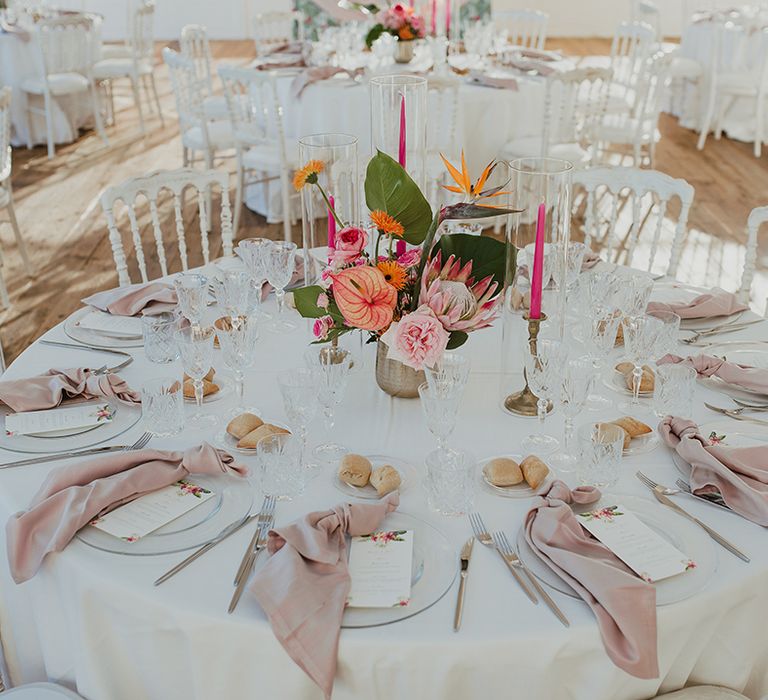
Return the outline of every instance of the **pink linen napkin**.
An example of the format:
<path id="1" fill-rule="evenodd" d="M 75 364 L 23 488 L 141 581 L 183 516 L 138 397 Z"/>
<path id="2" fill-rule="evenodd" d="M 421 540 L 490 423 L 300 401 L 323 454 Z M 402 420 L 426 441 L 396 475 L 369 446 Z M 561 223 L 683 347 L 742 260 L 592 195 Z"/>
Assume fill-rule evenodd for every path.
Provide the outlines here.
<path id="1" fill-rule="evenodd" d="M 291 85 L 291 94 L 296 98 L 301 97 L 305 89 L 314 83 L 327 80 L 340 73 L 346 73 L 350 78 L 354 78 L 363 73 L 361 69 L 350 70 L 334 66 L 316 66 L 303 71 L 294 78 Z"/>
<path id="2" fill-rule="evenodd" d="M 730 508 L 744 517 L 762 526 L 768 526 L 768 444 L 749 447 L 731 447 L 726 444 L 713 444 L 699 432 L 699 426 L 691 420 L 668 416 L 659 424 L 659 432 L 667 445 L 675 450 L 691 466 L 690 485 L 694 494 L 720 493 L 724 501 Z"/>
<path id="3" fill-rule="evenodd" d="M 635 677 L 647 679 L 658 677 L 656 610 L 656 589 L 638 577 L 606 547 L 584 530 L 571 509 L 570 504 L 589 504 L 599 500 L 601 493 L 594 487 L 579 487 L 571 491 L 563 481 L 555 480 L 546 494 L 538 496 L 525 518 L 526 539 L 536 554 L 586 602 L 595 614 L 607 654 L 616 665 Z"/>
<path id="4" fill-rule="evenodd" d="M 649 302 L 647 312 L 658 311 L 672 311 L 684 319 L 705 318 L 730 315 L 740 311 L 747 310 L 748 306 L 739 302 L 735 295 L 720 288 L 714 288 L 711 292 L 700 295 L 687 303 L 677 303 Z"/>
<path id="5" fill-rule="evenodd" d="M 683 358 L 679 356 L 668 354 L 659 360 L 658 364 L 682 363 L 695 369 L 699 376 L 709 377 L 714 376 L 718 377 L 727 383 L 750 390 L 768 394 L 768 369 L 758 368 L 726 361 L 720 358 L 702 354 L 693 357 Z"/>
<path id="6" fill-rule="evenodd" d="M 540 59 L 535 59 L 511 56 L 512 57 L 505 57 L 503 61 L 504 65 L 525 72 L 533 71 L 540 76 L 546 77 L 556 72 L 555 68 Z"/>
<path id="7" fill-rule="evenodd" d="M 28 508 L 11 516 L 6 526 L 7 546 L 11 573 L 16 583 L 22 583 L 35 575 L 47 554 L 63 550 L 79 529 L 98 517 L 142 495 L 170 485 L 195 473 L 246 475 L 248 469 L 236 463 L 231 455 L 206 443 L 183 451 L 166 451 L 149 449 L 121 452 L 57 468 L 50 473 Z"/>
<path id="8" fill-rule="evenodd" d="M 87 400 L 99 397 L 116 398 L 120 401 L 129 404 L 137 404 L 141 402 L 141 393 L 132 390 L 122 378 L 113 373 L 99 374 L 88 368 L 70 368 L 68 369 L 50 369 L 46 374 L 20 379 L 0 382 L 0 402 L 4 403 L 16 412 L 42 410 L 59 406 L 64 400 L 76 398 Z"/>
<path id="9" fill-rule="evenodd" d="M 473 84 L 499 89 L 507 89 L 517 91 L 518 89 L 518 81 L 513 77 L 495 77 L 489 76 L 479 71 L 470 71 L 469 77 Z"/>
<path id="10" fill-rule="evenodd" d="M 549 52 L 531 48 L 518 49 L 517 54 L 524 58 L 537 60 L 547 62 L 552 62 L 560 60 Z"/>
<path id="11" fill-rule="evenodd" d="M 330 698 L 336 670 L 339 633 L 351 579 L 348 571 L 345 535 L 357 536 L 374 532 L 387 514 L 395 510 L 399 504 L 399 496 L 395 491 L 377 502 L 369 504 L 341 504 L 328 511 L 313 512 L 289 525 L 270 532 L 267 546 L 270 558 L 254 577 L 250 589 L 268 617 L 275 635 L 290 656 L 324 692 L 326 698 Z"/>
<path id="12" fill-rule="evenodd" d="M 81 300 L 83 303 L 114 315 L 129 316 L 156 314 L 173 310 L 176 306 L 178 301 L 176 291 L 171 285 L 159 282 L 152 282 L 144 284 L 135 284 L 97 293 Z"/>

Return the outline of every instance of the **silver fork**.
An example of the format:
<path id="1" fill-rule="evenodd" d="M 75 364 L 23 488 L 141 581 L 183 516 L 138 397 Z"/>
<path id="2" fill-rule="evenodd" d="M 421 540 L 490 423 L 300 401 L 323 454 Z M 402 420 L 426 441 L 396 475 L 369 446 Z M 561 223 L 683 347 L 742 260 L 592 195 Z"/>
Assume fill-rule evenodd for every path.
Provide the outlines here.
<path id="1" fill-rule="evenodd" d="M 768 426 L 768 421 L 750 417 L 742 416 L 741 417 L 739 409 L 727 409 L 715 406 L 704 401 L 704 405 L 709 409 L 715 412 L 720 413 L 736 420 L 748 422 L 760 425 Z"/>
<path id="2" fill-rule="evenodd" d="M 732 512 L 720 495 L 714 493 L 699 495 L 693 493 L 689 484 L 681 479 L 677 479 L 675 483 L 684 493 L 688 494 L 697 499 L 705 501 L 711 504 Z"/>
<path id="3" fill-rule="evenodd" d="M 690 485 L 681 479 L 676 480 L 677 489 L 657 483 L 639 471 L 636 474 L 638 479 L 651 489 L 658 489 L 665 495 L 669 496 L 679 494 L 686 494 L 697 500 L 702 500 L 725 509 L 730 510 L 724 502 L 722 498 L 714 495 L 702 496 L 692 493 Z"/>
<path id="4" fill-rule="evenodd" d="M 683 490 L 678 488 L 678 489 L 673 488 L 662 485 L 654 481 L 640 471 L 636 471 L 636 475 L 638 479 L 651 489 L 659 488 L 663 494 L 669 496 L 681 493 L 687 493 Z M 690 494 L 690 491 L 686 492 Z"/>
<path id="5" fill-rule="evenodd" d="M 476 538 L 480 543 L 497 551 L 501 559 L 505 563 L 516 580 L 525 593 L 534 604 L 538 604 L 538 599 L 535 594 L 527 584 L 514 566 L 506 560 L 501 551 L 495 545 L 492 537 L 485 525 L 479 513 L 470 513 L 468 516 L 474 534 Z"/>
<path id="6" fill-rule="evenodd" d="M 565 615 L 530 571 L 522 562 L 515 551 L 510 544 L 506 535 L 503 531 L 497 531 L 492 534 L 493 540 L 497 549 L 502 555 L 505 560 L 513 566 L 517 567 L 524 571 L 528 579 L 535 589 L 538 594 L 564 626 L 569 627 L 570 625 L 569 621 Z"/>
<path id="7" fill-rule="evenodd" d="M 125 447 L 123 451 L 131 451 L 138 450 L 143 448 L 149 443 L 153 436 L 151 432 L 144 432 L 132 445 Z"/>
<path id="8" fill-rule="evenodd" d="M 685 344 L 695 344 L 700 338 L 714 335 L 718 335 L 737 331 L 765 320 L 766 319 L 756 319 L 749 321 L 736 323 L 735 320 L 715 327 L 694 333 L 694 335 L 687 338 L 682 338 L 681 342 Z"/>
<path id="9" fill-rule="evenodd" d="M 739 405 L 742 409 L 740 410 L 750 410 L 758 412 L 763 412 L 768 411 L 768 404 L 752 404 L 732 397 L 732 400 Z"/>

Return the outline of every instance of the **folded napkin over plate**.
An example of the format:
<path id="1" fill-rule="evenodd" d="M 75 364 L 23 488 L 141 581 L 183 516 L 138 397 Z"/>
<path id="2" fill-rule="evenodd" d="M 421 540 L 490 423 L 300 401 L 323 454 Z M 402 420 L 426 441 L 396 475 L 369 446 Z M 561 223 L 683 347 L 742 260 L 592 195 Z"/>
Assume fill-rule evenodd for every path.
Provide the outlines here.
<path id="1" fill-rule="evenodd" d="M 513 77 L 501 77 L 491 76 L 479 71 L 470 71 L 469 77 L 471 82 L 474 84 L 499 89 L 506 89 L 518 91 L 518 81 Z"/>
<path id="2" fill-rule="evenodd" d="M 533 551 L 586 602 L 595 614 L 607 654 L 616 665 L 635 677 L 649 679 L 658 677 L 656 610 L 656 589 L 638 577 L 604 545 L 594 538 L 581 526 L 571 508 L 571 504 L 588 504 L 598 501 L 601 495 L 595 487 L 580 487 L 571 491 L 563 481 L 555 480 L 546 494 L 537 497 L 525 520 L 525 536 Z"/>
<path id="3" fill-rule="evenodd" d="M 100 310 L 114 315 L 129 316 L 156 314 L 173 310 L 176 306 L 178 301 L 176 291 L 171 285 L 160 282 L 145 283 L 129 285 L 97 293 L 81 300 L 84 304 L 92 306 Z"/>
<path id="4" fill-rule="evenodd" d="M 76 398 L 87 400 L 99 397 L 114 398 L 128 404 L 137 404 L 141 402 L 141 393 L 132 390 L 124 379 L 113 373 L 99 374 L 89 368 L 71 368 L 67 369 L 51 369 L 44 374 L 21 379 L 0 382 L 0 402 L 4 403 L 16 412 L 43 410 L 59 406 L 64 400 Z"/>
<path id="5" fill-rule="evenodd" d="M 556 69 L 545 61 L 538 59 L 511 56 L 513 57 L 505 57 L 503 63 L 504 67 L 510 67 L 525 72 L 534 72 L 542 77 L 546 77 L 556 72 Z"/>
<path id="6" fill-rule="evenodd" d="M 679 356 L 668 354 L 659 360 L 658 364 L 681 363 L 694 368 L 699 376 L 708 377 L 715 376 L 729 384 L 749 390 L 768 394 L 768 369 L 758 368 L 726 361 L 720 358 L 702 354 L 693 357 L 683 358 Z"/>
<path id="7" fill-rule="evenodd" d="M 693 494 L 720 493 L 724 501 L 733 511 L 762 526 L 768 526 L 768 444 L 749 447 L 731 447 L 725 444 L 710 444 L 710 440 L 702 435 L 697 424 L 690 420 L 669 416 L 659 424 L 659 432 L 667 445 L 675 450 L 681 458 L 691 466 L 690 483 Z"/>
<path id="8" fill-rule="evenodd" d="M 342 73 L 347 74 L 351 79 L 363 73 L 362 69 L 350 70 L 335 66 L 317 66 L 309 68 L 296 75 L 291 84 L 291 93 L 296 98 L 300 97 L 307 87 L 314 83 L 330 79 L 336 75 Z"/>
<path id="9" fill-rule="evenodd" d="M 689 302 L 685 303 L 667 303 L 650 301 L 647 307 L 647 312 L 660 311 L 672 311 L 684 319 L 706 318 L 731 315 L 740 311 L 748 310 L 749 306 L 739 302 L 735 294 L 726 291 L 720 288 L 713 288 L 711 292 L 699 295 Z"/>
<path id="10" fill-rule="evenodd" d="M 254 577 L 250 589 L 268 617 L 275 635 L 290 656 L 324 692 L 326 698 L 330 698 L 336 670 L 339 634 L 351 580 L 348 571 L 346 537 L 368 534 L 376 530 L 387 514 L 394 511 L 400 503 L 398 493 L 392 493 L 377 502 L 369 504 L 341 504 L 328 511 L 314 512 L 291 524 L 270 532 L 267 547 L 270 558 Z"/>
<path id="11" fill-rule="evenodd" d="M 183 451 L 168 451 L 148 449 L 121 452 L 80 462 L 55 469 L 49 475 L 27 509 L 11 516 L 6 525 L 7 547 L 11 573 L 16 583 L 21 583 L 34 576 L 48 553 L 61 551 L 81 528 L 96 518 L 143 495 L 170 485 L 193 474 L 228 474 L 245 476 L 248 469 L 236 463 L 231 455 L 206 443 Z"/>

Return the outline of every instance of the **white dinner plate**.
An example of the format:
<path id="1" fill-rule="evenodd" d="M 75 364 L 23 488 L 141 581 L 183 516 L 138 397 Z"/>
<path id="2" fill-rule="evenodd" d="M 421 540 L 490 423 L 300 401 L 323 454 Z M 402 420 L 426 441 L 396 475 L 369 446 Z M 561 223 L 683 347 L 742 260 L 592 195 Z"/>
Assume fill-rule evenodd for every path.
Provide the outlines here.
<path id="1" fill-rule="evenodd" d="M 398 489 L 401 493 L 417 483 L 419 478 L 419 474 L 415 466 L 401 459 L 385 455 L 364 455 L 371 463 L 373 469 L 386 465 L 394 467 L 399 473 L 401 480 L 401 485 Z M 377 500 L 381 497 L 371 483 L 361 487 L 354 486 L 341 481 L 338 476 L 338 468 L 336 468 L 333 475 L 334 486 L 340 491 L 346 495 L 356 498 L 368 500 Z"/>
<path id="2" fill-rule="evenodd" d="M 13 411 L 4 406 L 0 410 L 0 448 L 11 451 L 26 453 L 51 453 L 72 451 L 89 447 L 114 439 L 134 426 L 142 416 L 140 406 L 132 406 L 118 401 L 102 398 L 91 401 L 95 407 L 100 404 L 108 405 L 113 413 L 113 419 L 95 428 L 77 429 L 60 436 L 55 436 L 50 433 L 35 436 L 29 435 L 7 435 L 5 429 L 5 417 Z M 83 406 L 82 402 L 63 403 L 59 408 L 78 408 Z"/>
<path id="3" fill-rule="evenodd" d="M 525 458 L 519 454 L 504 454 L 490 456 L 485 458 L 480 461 L 481 468 L 478 473 L 480 481 L 484 488 L 495 495 L 508 498 L 531 498 L 535 496 L 539 493 L 547 490 L 556 476 L 550 466 L 550 472 L 540 486 L 534 490 L 524 481 L 517 485 L 504 487 L 498 486 L 491 483 L 486 474 L 485 469 L 488 463 L 492 460 L 499 457 L 510 458 L 519 464 Z"/>
<path id="4" fill-rule="evenodd" d="M 65 320 L 63 326 L 64 331 L 68 337 L 78 342 L 94 347 L 117 348 L 122 348 L 143 347 L 143 337 L 129 339 L 119 338 L 101 333 L 95 330 L 82 328 L 78 325 L 78 321 L 93 311 L 93 308 L 87 306 L 76 311 Z"/>
<path id="5" fill-rule="evenodd" d="M 186 480 L 213 491 L 214 496 L 155 531 L 133 542 L 128 542 L 89 525 L 78 531 L 77 538 L 86 544 L 100 550 L 116 554 L 142 556 L 160 555 L 181 552 L 201 546 L 217 536 L 227 526 L 246 517 L 254 503 L 254 490 L 247 479 L 228 475 L 214 475 L 190 474 Z"/>
<path id="6" fill-rule="evenodd" d="M 708 288 L 697 287 L 677 282 L 657 282 L 651 295 L 651 301 L 664 303 L 683 304 L 689 303 L 698 296 L 711 292 Z M 706 330 L 725 323 L 735 321 L 745 312 L 741 311 L 727 316 L 681 319 L 681 329 L 695 331 Z"/>
<path id="7" fill-rule="evenodd" d="M 219 374 L 216 374 L 213 379 L 213 383 L 219 386 L 219 391 L 215 393 L 203 397 L 203 404 L 214 403 L 226 398 L 232 394 L 233 390 L 233 383 L 230 379 Z M 184 396 L 184 401 L 187 403 L 195 404 L 195 398 Z"/>
<path id="8" fill-rule="evenodd" d="M 654 584 L 657 594 L 657 606 L 669 605 L 687 599 L 705 587 L 714 574 L 717 564 L 717 556 L 712 541 L 700 527 L 666 507 L 652 500 L 619 494 L 604 494 L 600 501 L 583 508 L 591 510 L 620 503 L 628 508 L 645 524 L 695 562 L 695 568 L 673 577 L 662 580 Z M 518 554 L 521 560 L 539 580 L 563 594 L 581 600 L 577 593 L 533 552 L 524 535 L 524 527 L 520 527 L 517 537 Z"/>
<path id="9" fill-rule="evenodd" d="M 378 531 L 387 530 L 413 530 L 413 553 L 411 597 L 408 605 L 389 608 L 345 608 L 342 624 L 343 628 L 356 628 L 380 626 L 409 618 L 427 609 L 440 600 L 451 587 L 458 571 L 459 553 L 442 532 L 428 523 L 407 513 L 396 511 L 387 515 Z"/>

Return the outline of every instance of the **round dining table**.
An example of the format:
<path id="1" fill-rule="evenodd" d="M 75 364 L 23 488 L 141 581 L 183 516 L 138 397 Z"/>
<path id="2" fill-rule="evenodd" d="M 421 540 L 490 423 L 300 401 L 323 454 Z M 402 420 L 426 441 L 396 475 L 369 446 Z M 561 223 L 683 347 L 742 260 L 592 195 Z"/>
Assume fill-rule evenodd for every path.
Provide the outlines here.
<path id="1" fill-rule="evenodd" d="M 477 544 L 471 559 L 461 631 L 453 632 L 458 577 L 434 604 L 412 617 L 381 626 L 341 630 L 334 694 L 336 700 L 382 699 L 457 700 L 486 697 L 534 700 L 638 700 L 698 683 L 726 685 L 756 699 L 768 693 L 768 637 L 764 628 L 768 604 L 768 549 L 763 528 L 730 512 L 686 495 L 675 500 L 749 554 L 749 564 L 711 543 L 715 566 L 705 584 L 681 601 L 658 607 L 658 679 L 639 680 L 615 666 L 605 652 L 594 616 L 585 603 L 554 590 L 550 593 L 571 623 L 566 629 L 543 604 L 532 605 L 495 552 Z M 7 665 L 15 683 L 51 679 L 68 686 L 90 700 L 192 700 L 264 698 L 319 699 L 322 693 L 277 642 L 260 607 L 247 589 L 234 613 L 227 614 L 235 571 L 254 529 L 243 528 L 158 587 L 152 582 L 184 557 L 184 553 L 149 556 L 126 556 L 100 551 L 75 538 L 61 553 L 49 555 L 34 578 L 18 586 L 11 581 L 7 562 L 0 567 L 0 626 Z M 331 437 L 356 453 L 386 455 L 414 466 L 415 478 L 401 491 L 399 510 L 440 530 L 454 550 L 457 573 L 461 547 L 472 534 L 467 518 L 442 516 L 428 509 L 423 481 L 425 456 L 435 448 L 418 400 L 393 398 L 378 388 L 374 376 L 375 345 L 347 338 L 356 360 L 331 436 L 315 421 L 308 432 L 311 445 Z M 461 351 L 471 359 L 472 369 L 450 445 L 470 451 L 476 459 L 519 452 L 520 441 L 537 427 L 535 419 L 512 416 L 501 409 L 504 392 L 522 386 L 521 355 L 527 331 L 521 316 L 510 315 L 491 328 L 474 333 Z M 281 371 L 303 366 L 303 356 L 312 338 L 308 322 L 289 310 L 299 325 L 295 332 L 260 331 L 257 363 L 246 374 L 246 401 L 272 422 L 287 422 L 276 378 Z M 614 493 L 645 500 L 649 508 L 663 509 L 635 476 L 637 469 L 665 485 L 679 477 L 669 450 L 661 443 L 653 451 L 624 458 Z M 35 375 L 54 367 L 99 366 L 112 360 L 85 349 L 47 346 L 36 341 L 12 363 L 3 380 Z M 313 471 L 302 496 L 276 503 L 275 527 L 350 499 L 336 487 L 332 465 Z M 63 461 L 0 470 L 0 512 L 5 519 L 27 506 L 47 475 Z M 491 529 L 505 531 L 513 543 L 533 498 L 501 498 L 481 484 L 478 472 L 473 506 Z M 222 425 L 207 431 L 187 429 L 173 438 L 154 438 L 149 447 L 180 450 L 207 441 L 215 445 L 233 396 L 204 407 L 222 416 Z M 148 363 L 141 348 L 128 348 L 135 361 L 119 373 L 136 390 L 151 377 L 182 374 L 180 363 L 161 365 Z M 700 385 L 696 392 L 693 418 L 703 424 L 726 419 L 708 411 L 703 402 L 731 406 L 728 398 Z M 757 324 L 726 336 L 730 340 L 765 338 L 765 324 Z M 563 422 L 558 411 L 545 421 L 545 430 L 560 437 Z M 254 490 L 254 511 L 262 499 L 256 479 L 238 482 L 240 488 Z M 60 325 L 43 334 L 43 339 L 71 342 Z M 117 440 L 128 445 L 145 430 L 140 422 Z M 617 404 L 623 397 L 598 382 L 597 387 Z M 637 417 L 657 426 L 646 404 Z M 602 414 L 583 412 L 575 424 L 592 421 Z M 228 374 L 217 353 L 213 364 L 221 377 Z M 558 474 L 572 487 L 577 485 L 575 474 Z M 2 462 L 23 456 L 0 450 Z M 254 468 L 253 458 L 236 454 L 237 459 Z M 702 350 L 681 344 L 680 355 Z M 620 417 L 618 406 L 605 414 Z M 265 308 L 275 311 L 272 296 Z"/>

